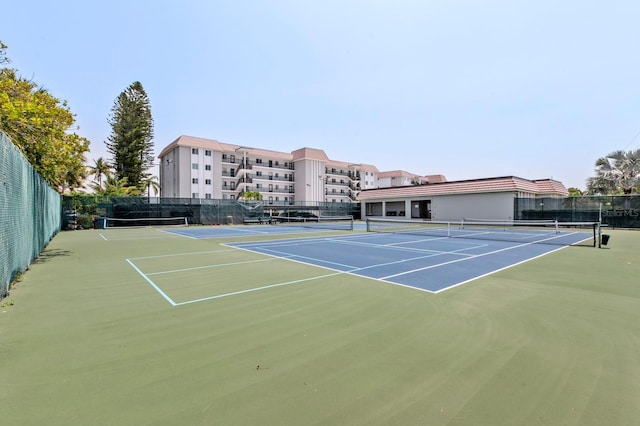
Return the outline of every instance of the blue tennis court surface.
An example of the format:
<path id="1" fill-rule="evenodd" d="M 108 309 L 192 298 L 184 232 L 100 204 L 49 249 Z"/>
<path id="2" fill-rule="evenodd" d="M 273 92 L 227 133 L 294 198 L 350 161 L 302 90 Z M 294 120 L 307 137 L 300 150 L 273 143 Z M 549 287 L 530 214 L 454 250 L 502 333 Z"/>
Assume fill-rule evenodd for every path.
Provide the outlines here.
<path id="1" fill-rule="evenodd" d="M 430 292 L 437 293 L 563 248 L 564 246 L 526 242 L 511 242 L 442 237 L 421 236 L 404 234 L 367 233 L 349 235 L 291 239 L 257 242 L 235 242 L 227 245 L 237 248 L 321 267 Z M 577 243 L 589 237 L 582 233 L 576 233 L 571 237 L 563 236 L 568 244 Z"/>

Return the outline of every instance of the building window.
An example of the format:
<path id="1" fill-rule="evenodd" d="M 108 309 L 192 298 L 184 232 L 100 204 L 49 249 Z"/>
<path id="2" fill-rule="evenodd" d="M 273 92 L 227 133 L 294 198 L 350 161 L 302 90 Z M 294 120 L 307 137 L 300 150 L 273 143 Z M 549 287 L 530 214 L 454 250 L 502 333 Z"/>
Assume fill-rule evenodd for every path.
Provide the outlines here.
<path id="1" fill-rule="evenodd" d="M 199 152 L 198 148 L 192 148 L 192 154 L 198 154 Z"/>
<path id="2" fill-rule="evenodd" d="M 269 199 L 268 200 L 269 204 L 273 204 L 273 197 L 271 196 L 267 198 Z"/>
<path id="3" fill-rule="evenodd" d="M 211 199 L 212 197 L 211 193 L 206 193 L 205 195 L 205 199 Z"/>
<path id="4" fill-rule="evenodd" d="M 262 189 L 262 184 L 258 183 L 256 185 L 256 189 Z"/>
<path id="5" fill-rule="evenodd" d="M 192 178 L 192 184 L 198 184 L 198 178 Z"/>
<path id="6" fill-rule="evenodd" d="M 262 159 L 258 158 L 257 160 L 256 158 L 256 164 L 262 164 Z"/>
<path id="7" fill-rule="evenodd" d="M 192 193 L 192 198 L 194 198 L 194 199 L 198 198 L 198 194 L 196 193 Z"/>
<path id="8" fill-rule="evenodd" d="M 227 160 L 228 156 L 228 155 L 223 153 L 222 156 L 222 160 L 224 160 L 222 161 Z"/>
<path id="9" fill-rule="evenodd" d="M 256 171 L 256 175 L 257 177 L 261 177 L 262 175 L 262 171 Z"/>
<path id="10" fill-rule="evenodd" d="M 230 155 L 230 163 L 235 163 L 235 155 Z"/>
<path id="11" fill-rule="evenodd" d="M 231 182 L 230 184 L 230 188 L 231 190 L 235 190 L 235 182 Z"/>
<path id="12" fill-rule="evenodd" d="M 211 179 L 205 179 L 205 184 L 207 185 L 211 185 Z"/>
<path id="13" fill-rule="evenodd" d="M 205 156 L 210 156 L 212 155 L 212 151 L 210 150 L 205 150 Z"/>
<path id="14" fill-rule="evenodd" d="M 226 188 L 227 186 L 227 181 L 224 181 L 223 184 L 223 188 Z"/>
<path id="15" fill-rule="evenodd" d="M 198 168 L 198 164 L 196 163 L 192 163 L 192 168 L 193 170 L 197 170 Z"/>
<path id="16" fill-rule="evenodd" d="M 206 171 L 210 171 L 212 170 L 211 165 L 207 164 L 206 166 L 205 164 L 205 169 Z"/>

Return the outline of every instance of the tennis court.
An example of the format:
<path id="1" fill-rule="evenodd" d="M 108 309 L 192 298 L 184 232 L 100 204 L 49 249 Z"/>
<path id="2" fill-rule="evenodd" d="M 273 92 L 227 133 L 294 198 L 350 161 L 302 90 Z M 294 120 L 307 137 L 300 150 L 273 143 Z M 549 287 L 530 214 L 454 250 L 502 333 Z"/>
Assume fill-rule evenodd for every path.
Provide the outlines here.
<path id="1" fill-rule="evenodd" d="M 243 240 L 247 237 L 263 237 L 256 241 L 234 241 L 221 245 L 217 250 L 126 258 L 127 263 L 172 306 L 201 302 L 299 284 L 343 274 L 351 274 L 359 277 L 434 293 L 438 293 L 558 250 L 564 246 L 586 242 L 592 244 L 593 236 L 590 229 L 560 232 L 531 227 L 506 230 L 493 224 L 479 228 L 468 225 L 463 229 L 454 229 L 459 235 L 452 239 L 451 223 L 447 226 L 397 221 L 382 221 L 381 232 L 334 232 L 341 227 L 349 231 L 355 228 L 351 222 L 326 224 L 297 225 L 269 226 L 237 226 L 198 228 L 176 228 L 163 231 L 172 235 L 198 239 L 230 237 Z M 295 238 L 287 238 L 288 234 L 300 232 L 321 232 Z M 260 270 L 258 278 L 251 273 L 244 273 L 245 280 L 237 276 L 248 269 Z M 215 286 L 210 283 L 213 272 L 217 275 Z M 412 226 L 398 230 L 399 224 Z M 373 230 L 373 222 L 366 225 L 369 230 Z M 102 233 L 103 238 L 110 238 L 107 233 Z M 321 235 L 331 230 L 331 235 Z"/>
<path id="2" fill-rule="evenodd" d="M 557 424 L 576 425 L 633 424 L 639 416 L 640 381 L 638 328 L 639 316 L 640 233 L 613 230 L 609 247 L 592 249 L 589 230 L 570 230 L 533 238 L 533 229 L 506 238 L 520 241 L 485 240 L 481 230 L 441 229 L 420 235 L 414 230 L 366 233 L 358 222 L 352 231 L 253 225 L 228 227 L 240 233 L 224 237 L 224 227 L 201 227 L 89 230 L 59 233 L 10 294 L 12 305 L 1 308 L 3 375 L 0 399 L 8 409 L 2 415 L 8 424 L 247 424 L 383 425 L 398 424 Z M 542 241 L 575 233 L 574 246 Z"/>

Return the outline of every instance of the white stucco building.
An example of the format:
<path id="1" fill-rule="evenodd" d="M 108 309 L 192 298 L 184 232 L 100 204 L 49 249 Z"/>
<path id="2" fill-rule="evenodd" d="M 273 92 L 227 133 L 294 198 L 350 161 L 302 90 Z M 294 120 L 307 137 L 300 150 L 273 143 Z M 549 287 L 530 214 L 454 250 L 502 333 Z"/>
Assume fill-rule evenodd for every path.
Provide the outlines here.
<path id="1" fill-rule="evenodd" d="M 477 219 L 482 220 L 514 220 L 514 198 L 558 198 L 568 196 L 568 191 L 561 182 L 550 179 L 529 180 L 513 176 L 446 182 L 437 182 L 419 186 L 395 187 L 362 191 L 359 195 L 363 219 L 368 216 L 373 217 L 400 216 L 417 219 L 444 220 Z"/>
<path id="2" fill-rule="evenodd" d="M 181 136 L 164 148 L 160 154 L 159 178 L 162 197 L 238 200 L 245 191 L 260 192 L 265 202 L 275 204 L 313 203 L 324 202 L 347 203 L 356 202 L 360 191 L 390 186 L 399 186 L 407 183 L 424 184 L 431 180 L 440 182 L 446 180 L 443 175 L 421 176 L 402 171 L 381 172 L 373 165 L 334 160 L 330 159 L 323 150 L 305 147 L 288 153 L 224 143 L 215 140 L 186 136 Z"/>

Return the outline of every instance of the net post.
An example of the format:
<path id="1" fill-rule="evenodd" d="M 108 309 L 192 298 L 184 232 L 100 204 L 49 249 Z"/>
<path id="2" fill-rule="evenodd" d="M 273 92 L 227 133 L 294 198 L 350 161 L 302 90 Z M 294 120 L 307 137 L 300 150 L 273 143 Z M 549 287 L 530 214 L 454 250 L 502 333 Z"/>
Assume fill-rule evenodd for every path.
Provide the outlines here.
<path id="1" fill-rule="evenodd" d="M 555 229 L 555 233 L 558 234 L 560 233 L 559 224 L 558 220 L 556 219 L 554 222 Z"/>
<path id="2" fill-rule="evenodd" d="M 601 239 L 602 241 L 601 227 L 599 222 L 597 222 L 593 224 L 594 241 L 593 245 L 595 249 L 597 243 L 597 248 L 601 248 Z"/>
<path id="3" fill-rule="evenodd" d="M 368 217 L 367 216 L 365 220 L 366 224 L 366 232 L 371 232 L 370 225 L 370 218 Z"/>

